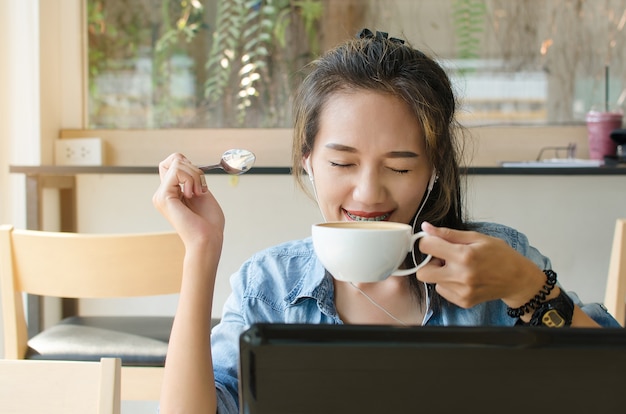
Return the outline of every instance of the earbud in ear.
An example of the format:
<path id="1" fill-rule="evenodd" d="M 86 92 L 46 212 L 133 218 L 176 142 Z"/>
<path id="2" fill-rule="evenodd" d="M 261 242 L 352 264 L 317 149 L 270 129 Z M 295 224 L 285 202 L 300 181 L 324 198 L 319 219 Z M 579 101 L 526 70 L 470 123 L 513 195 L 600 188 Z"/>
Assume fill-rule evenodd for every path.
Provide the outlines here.
<path id="1" fill-rule="evenodd" d="M 429 179 L 428 189 L 429 193 L 433 188 L 435 183 L 438 179 L 438 175 L 436 169 L 433 169 L 430 180 Z"/>
<path id="2" fill-rule="evenodd" d="M 306 158 L 305 163 L 305 168 L 308 175 L 310 181 L 313 182 L 314 180 L 313 172 L 312 169 L 310 161 L 310 156 Z"/>

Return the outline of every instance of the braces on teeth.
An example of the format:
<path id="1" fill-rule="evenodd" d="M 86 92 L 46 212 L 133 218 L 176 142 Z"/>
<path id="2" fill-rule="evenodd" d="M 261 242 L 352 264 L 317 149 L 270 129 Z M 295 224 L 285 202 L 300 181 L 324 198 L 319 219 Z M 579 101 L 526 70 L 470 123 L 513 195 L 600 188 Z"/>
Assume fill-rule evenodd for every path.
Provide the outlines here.
<path id="1" fill-rule="evenodd" d="M 369 218 L 359 217 L 361 216 L 356 216 L 346 211 L 346 214 L 352 219 L 356 221 L 382 221 L 386 220 L 389 216 L 388 214 L 385 214 L 381 216 Z"/>

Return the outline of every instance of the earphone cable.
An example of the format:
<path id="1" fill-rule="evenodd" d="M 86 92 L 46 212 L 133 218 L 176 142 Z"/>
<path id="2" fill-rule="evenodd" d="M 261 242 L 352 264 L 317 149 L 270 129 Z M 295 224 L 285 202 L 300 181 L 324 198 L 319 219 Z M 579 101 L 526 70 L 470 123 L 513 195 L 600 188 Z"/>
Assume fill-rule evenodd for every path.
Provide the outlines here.
<path id="1" fill-rule="evenodd" d="M 387 310 L 381 305 L 379 304 L 361 289 L 352 282 L 350 282 L 350 286 L 351 285 L 356 289 L 371 303 L 386 314 L 388 316 L 403 326 L 409 326 L 409 324 L 408 324 L 396 317 Z"/>

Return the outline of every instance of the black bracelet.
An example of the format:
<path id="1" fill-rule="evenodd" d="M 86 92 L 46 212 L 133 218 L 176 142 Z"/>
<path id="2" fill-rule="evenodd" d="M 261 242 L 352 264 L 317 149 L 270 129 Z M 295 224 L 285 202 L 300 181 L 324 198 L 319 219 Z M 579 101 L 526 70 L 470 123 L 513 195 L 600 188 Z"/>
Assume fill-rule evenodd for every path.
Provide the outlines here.
<path id="1" fill-rule="evenodd" d="M 535 309 L 543 302 L 553 289 L 556 284 L 557 280 L 557 275 L 552 269 L 547 269 L 543 271 L 547 278 L 546 283 L 540 291 L 528 302 L 521 306 L 517 308 L 513 308 L 507 307 L 507 313 L 510 317 L 514 318 L 518 318 L 527 313 Z"/>

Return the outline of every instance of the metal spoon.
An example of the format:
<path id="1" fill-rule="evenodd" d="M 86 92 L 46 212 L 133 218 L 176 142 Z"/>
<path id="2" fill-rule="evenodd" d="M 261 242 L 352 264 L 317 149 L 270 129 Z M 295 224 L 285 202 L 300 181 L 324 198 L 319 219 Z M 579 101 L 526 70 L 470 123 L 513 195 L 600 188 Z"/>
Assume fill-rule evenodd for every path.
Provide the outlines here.
<path id="1" fill-rule="evenodd" d="M 256 158 L 253 152 L 243 149 L 231 149 L 224 152 L 222 156 L 219 164 L 203 166 L 198 167 L 204 172 L 207 172 L 211 170 L 220 168 L 230 175 L 239 175 L 244 173 L 251 169 L 255 162 Z"/>

